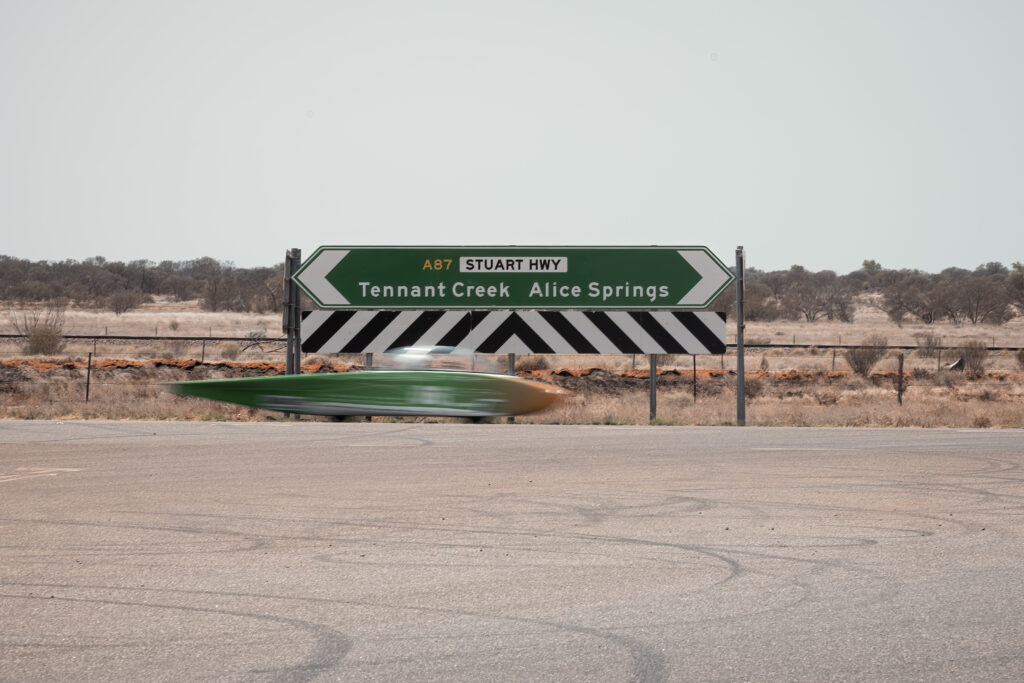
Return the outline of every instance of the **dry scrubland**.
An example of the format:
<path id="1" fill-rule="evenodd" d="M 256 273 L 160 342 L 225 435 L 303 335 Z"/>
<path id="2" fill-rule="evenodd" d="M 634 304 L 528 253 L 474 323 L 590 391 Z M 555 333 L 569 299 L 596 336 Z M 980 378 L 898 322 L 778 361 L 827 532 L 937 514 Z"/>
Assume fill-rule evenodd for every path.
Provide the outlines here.
<path id="1" fill-rule="evenodd" d="M 946 349 L 941 359 L 920 350 L 906 352 L 904 405 L 897 406 L 896 386 L 897 351 L 890 351 L 865 378 L 852 372 L 842 353 L 826 349 L 771 349 L 757 344 L 856 344 L 873 335 L 882 335 L 893 345 L 914 345 L 921 335 L 936 335 L 945 347 L 956 347 L 975 339 L 991 346 L 1024 347 L 1024 319 L 1018 318 L 1003 326 L 892 325 L 879 310 L 862 304 L 853 323 L 747 323 L 747 424 L 788 425 L 962 427 L 1024 427 L 1024 369 L 1014 351 L 988 352 L 982 376 L 974 377 L 942 368 L 956 353 Z M 0 418 L 71 419 L 265 420 L 282 419 L 280 414 L 166 394 L 161 382 L 283 372 L 283 343 L 249 347 L 244 343 L 166 341 L 118 343 L 103 340 L 93 343 L 69 343 L 58 357 L 26 357 L 15 342 L 0 344 Z M 649 422 L 647 356 L 520 356 L 518 373 L 573 389 L 573 397 L 545 413 L 517 418 L 523 422 L 641 424 Z M 69 309 L 65 321 L 65 334 L 192 336 L 279 336 L 281 318 L 271 315 L 204 313 L 194 303 L 158 303 L 121 315 Z M 694 400 L 691 356 L 669 356 L 659 360 L 658 422 L 669 424 L 727 424 L 736 421 L 735 353 L 724 356 L 697 356 L 697 396 Z M 363 364 L 361 355 L 306 357 L 306 371 L 342 370 Z M 86 355 L 94 352 L 89 401 L 85 401 Z M 0 320 L 0 332 L 13 333 L 8 321 Z"/>

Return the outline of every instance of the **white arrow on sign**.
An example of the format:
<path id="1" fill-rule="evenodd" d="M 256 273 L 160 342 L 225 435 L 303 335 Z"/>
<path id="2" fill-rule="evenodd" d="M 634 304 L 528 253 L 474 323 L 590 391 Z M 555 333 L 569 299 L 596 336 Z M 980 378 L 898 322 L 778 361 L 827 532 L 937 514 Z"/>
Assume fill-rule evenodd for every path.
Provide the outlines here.
<path id="1" fill-rule="evenodd" d="M 721 288 L 732 279 L 731 273 L 706 250 L 678 250 L 679 255 L 695 269 L 701 278 L 698 282 L 677 304 L 697 307 L 707 305 Z"/>
<path id="2" fill-rule="evenodd" d="M 302 275 L 302 284 L 315 301 L 329 305 L 348 305 L 348 300 L 326 279 L 328 274 L 348 255 L 349 250 L 324 250 L 314 256 L 304 270 L 300 271 Z"/>

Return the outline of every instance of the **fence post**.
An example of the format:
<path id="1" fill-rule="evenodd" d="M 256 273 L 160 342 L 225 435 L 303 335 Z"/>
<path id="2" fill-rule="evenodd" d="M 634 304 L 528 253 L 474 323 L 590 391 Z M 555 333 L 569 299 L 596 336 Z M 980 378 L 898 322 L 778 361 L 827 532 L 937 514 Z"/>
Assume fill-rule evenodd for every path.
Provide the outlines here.
<path id="1" fill-rule="evenodd" d="M 697 401 L 697 376 L 696 359 L 696 355 L 692 355 L 693 363 L 693 382 L 692 380 L 693 388 L 693 399 L 695 405 Z"/>
<path id="2" fill-rule="evenodd" d="M 650 416 L 649 421 L 653 423 L 657 415 L 656 383 L 657 384 L 657 354 L 650 354 L 649 388 L 650 394 Z"/>
<path id="3" fill-rule="evenodd" d="M 898 356 L 898 405 L 902 406 L 903 402 L 903 398 L 904 384 L 903 380 L 904 360 L 904 354 L 901 352 Z"/>
<path id="4" fill-rule="evenodd" d="M 85 396 L 85 402 L 89 401 L 90 394 L 91 374 L 92 353 L 88 353 L 87 374 Z"/>
<path id="5" fill-rule="evenodd" d="M 513 377 L 517 376 L 516 375 L 515 366 L 515 353 L 508 353 L 508 374 Z M 507 418 L 507 423 L 511 424 L 515 422 L 515 416 L 510 414 Z"/>

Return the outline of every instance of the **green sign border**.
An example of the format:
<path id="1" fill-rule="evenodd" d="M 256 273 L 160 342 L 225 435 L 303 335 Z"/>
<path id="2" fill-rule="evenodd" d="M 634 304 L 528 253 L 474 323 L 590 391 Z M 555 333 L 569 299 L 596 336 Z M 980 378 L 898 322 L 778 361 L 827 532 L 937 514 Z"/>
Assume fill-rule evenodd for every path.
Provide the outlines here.
<path id="1" fill-rule="evenodd" d="M 325 245 L 319 247 L 295 272 L 292 279 L 321 309 L 329 310 L 582 310 L 706 310 L 735 279 L 731 271 L 708 247 L 701 245 L 669 246 L 656 245 L 637 246 L 491 245 L 425 245 L 403 246 L 363 245 L 354 246 L 340 245 Z M 519 252 L 528 257 L 530 251 L 563 252 L 565 256 L 573 256 L 573 252 L 598 251 L 641 252 L 645 251 L 674 252 L 682 251 L 703 252 L 725 276 L 724 282 L 699 305 L 638 304 L 634 305 L 590 303 L 583 305 L 577 304 L 518 305 L 482 303 L 478 300 L 461 305 L 440 305 L 415 302 L 401 305 L 364 303 L 326 304 L 300 278 L 326 251 L 350 251 L 389 250 L 421 253 L 416 258 L 432 259 L 438 250 L 479 251 L 482 255 L 507 256 L 507 252 L 494 255 L 493 251 Z M 683 261 L 680 266 L 696 273 L 696 269 L 682 255 L 674 254 Z M 538 277 L 557 277 L 558 274 L 533 273 Z M 508 273 L 483 273 L 472 276 L 491 275 L 511 275 Z M 691 284 L 690 291 L 700 283 L 702 278 Z M 339 298 L 345 298 L 338 290 Z M 523 273 L 513 273 L 517 277 Z"/>

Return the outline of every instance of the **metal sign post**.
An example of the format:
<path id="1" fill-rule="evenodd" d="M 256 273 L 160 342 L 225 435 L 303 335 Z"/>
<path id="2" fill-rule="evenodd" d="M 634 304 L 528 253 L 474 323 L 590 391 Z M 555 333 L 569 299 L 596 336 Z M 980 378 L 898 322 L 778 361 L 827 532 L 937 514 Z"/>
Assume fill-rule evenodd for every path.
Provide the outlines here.
<path id="1" fill-rule="evenodd" d="M 744 319 L 743 314 L 744 292 L 744 272 L 745 252 L 743 246 L 738 246 L 736 250 L 736 289 L 737 327 L 736 340 L 737 344 L 737 423 L 740 427 L 745 425 L 745 377 L 744 354 Z"/>
<path id="2" fill-rule="evenodd" d="M 284 280 L 284 300 L 283 331 L 286 335 L 286 375 L 301 374 L 301 299 L 298 286 L 293 278 L 301 262 L 301 249 L 291 249 L 286 252 Z"/>

